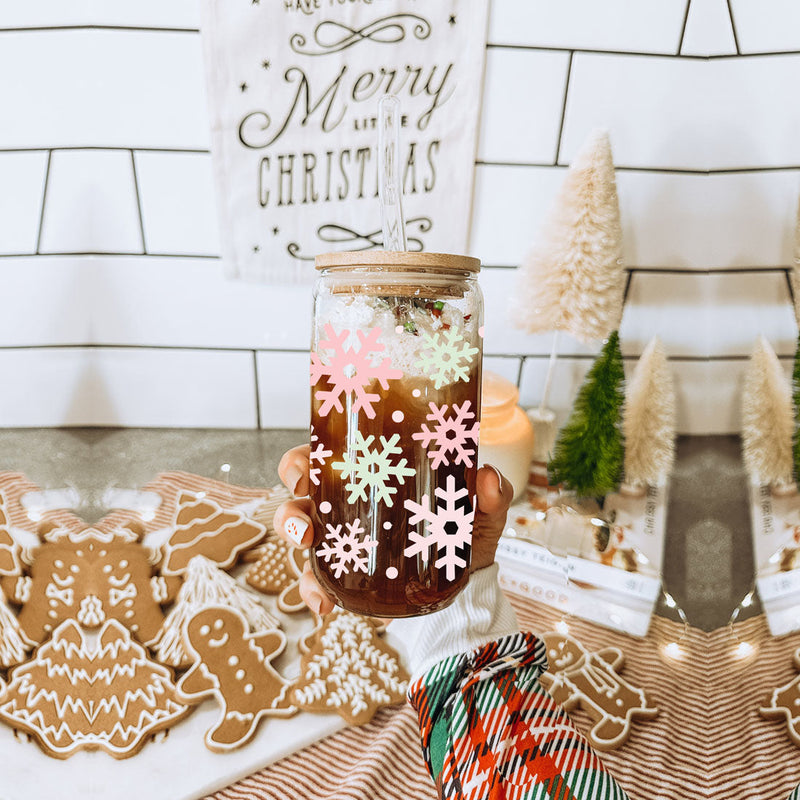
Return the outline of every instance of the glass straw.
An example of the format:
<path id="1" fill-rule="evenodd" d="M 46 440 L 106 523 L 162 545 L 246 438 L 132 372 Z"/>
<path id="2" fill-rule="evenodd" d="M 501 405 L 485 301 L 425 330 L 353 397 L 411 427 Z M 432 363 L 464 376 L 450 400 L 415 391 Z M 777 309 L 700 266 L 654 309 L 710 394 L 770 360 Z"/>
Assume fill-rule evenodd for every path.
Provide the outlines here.
<path id="1" fill-rule="evenodd" d="M 402 190 L 398 173 L 399 167 L 400 105 L 398 98 L 393 95 L 384 95 L 379 102 L 378 111 L 378 151 L 379 193 L 383 239 L 383 250 L 402 251 L 407 250 L 405 226 L 402 208 Z"/>

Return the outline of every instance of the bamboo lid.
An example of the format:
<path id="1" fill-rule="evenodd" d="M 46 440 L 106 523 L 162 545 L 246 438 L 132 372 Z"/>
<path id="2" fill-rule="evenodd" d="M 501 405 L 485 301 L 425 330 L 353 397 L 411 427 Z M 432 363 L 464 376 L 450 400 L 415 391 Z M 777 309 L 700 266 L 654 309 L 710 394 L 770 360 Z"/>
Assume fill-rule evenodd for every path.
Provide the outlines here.
<path id="1" fill-rule="evenodd" d="M 390 270 L 425 270 L 470 272 L 477 273 L 480 269 L 480 260 L 469 256 L 438 253 L 376 250 L 325 253 L 315 257 L 315 266 L 317 270 L 343 268 L 374 267 Z"/>

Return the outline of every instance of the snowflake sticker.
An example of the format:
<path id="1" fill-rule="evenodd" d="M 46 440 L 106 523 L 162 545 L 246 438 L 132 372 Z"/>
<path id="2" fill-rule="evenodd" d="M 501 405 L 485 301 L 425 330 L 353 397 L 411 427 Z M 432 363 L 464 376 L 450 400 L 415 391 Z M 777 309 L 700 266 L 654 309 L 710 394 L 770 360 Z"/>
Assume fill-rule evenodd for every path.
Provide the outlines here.
<path id="1" fill-rule="evenodd" d="M 326 459 L 333 455 L 333 450 L 326 450 L 323 444 L 319 441 L 319 437 L 315 433 L 312 425 L 311 432 L 311 449 L 309 458 L 310 464 L 310 469 L 309 474 L 311 482 L 317 486 L 321 485 L 319 476 L 321 471 L 320 467 L 313 467 L 315 461 L 322 465 L 326 464 Z"/>
<path id="2" fill-rule="evenodd" d="M 475 498 L 469 511 L 462 507 L 457 507 L 457 503 L 469 495 L 466 487 L 456 490 L 455 477 L 451 475 L 447 477 L 446 489 L 436 488 L 435 495 L 443 501 L 443 505 L 437 505 L 436 511 L 429 508 L 429 495 L 423 495 L 421 504 L 407 499 L 403 507 L 413 513 L 409 520 L 409 525 L 415 525 L 422 521 L 426 523 L 427 535 L 422 535 L 415 531 L 409 533 L 410 545 L 404 549 L 405 556 L 411 557 L 423 552 L 427 557 L 431 547 L 435 547 L 438 558 L 435 563 L 436 568 L 446 567 L 446 580 L 454 580 L 456 567 L 467 567 L 465 558 L 456 554 L 458 550 L 463 550 L 471 545 Z"/>
<path id="3" fill-rule="evenodd" d="M 423 343 L 419 359 L 415 365 L 434 381 L 435 388 L 439 389 L 446 384 L 461 380 L 468 381 L 468 369 L 479 351 L 477 347 L 470 346 L 454 327 L 445 331 L 432 334 L 422 332 Z"/>
<path id="4" fill-rule="evenodd" d="M 433 442 L 434 448 L 427 451 L 428 458 L 432 459 L 431 468 L 436 470 L 440 465 L 463 464 L 472 468 L 479 431 L 479 422 L 475 421 L 471 426 L 467 423 L 475 419 L 475 413 L 470 410 L 470 401 L 466 401 L 460 405 L 452 404 L 452 416 L 445 416 L 448 408 L 447 403 L 438 408 L 434 402 L 428 403 L 431 410 L 426 419 L 434 424 L 433 430 L 429 430 L 428 425 L 423 423 L 421 432 L 412 434 L 412 439 L 420 441 L 426 449 Z M 449 461 L 447 457 L 451 452 L 454 456 L 454 461 Z"/>
<path id="5" fill-rule="evenodd" d="M 333 351 L 325 359 L 316 352 L 311 352 L 310 384 L 315 387 L 324 377 L 330 385 L 330 389 L 317 389 L 316 398 L 322 401 L 318 413 L 325 417 L 333 408 L 338 412 L 344 411 L 342 399 L 354 398 L 350 411 L 354 413 L 363 410 L 370 420 L 377 415 L 372 405 L 379 400 L 379 395 L 366 389 L 377 381 L 384 390 L 389 388 L 389 380 L 402 378 L 402 371 L 392 368 L 390 358 L 380 358 L 385 346 L 378 342 L 382 329 L 376 327 L 365 333 L 360 330 L 351 331 L 345 328 L 336 334 L 331 324 L 325 324 L 324 337 L 317 346 L 320 351 Z M 345 343 L 355 333 L 359 343 L 356 349 Z"/>
<path id="6" fill-rule="evenodd" d="M 376 540 L 367 539 L 362 541 L 361 536 L 365 531 L 359 518 L 352 523 L 345 523 L 346 533 L 342 532 L 343 525 L 326 524 L 327 531 L 324 540 L 316 549 L 316 554 L 324 559 L 326 563 L 330 563 L 334 574 L 337 579 L 343 574 L 351 571 L 348 567 L 352 564 L 352 572 L 367 572 L 368 555 L 379 545 Z"/>
<path id="7" fill-rule="evenodd" d="M 397 488 L 388 484 L 395 478 L 399 484 L 403 483 L 406 477 L 415 475 L 415 470 L 406 466 L 407 461 L 404 457 L 394 464 L 392 457 L 402 453 L 402 448 L 397 444 L 401 434 L 395 434 L 387 440 L 385 436 L 379 436 L 379 447 L 370 449 L 376 437 L 372 435 L 365 438 L 361 432 L 357 430 L 354 452 L 344 452 L 342 461 L 332 463 L 334 469 L 341 471 L 343 478 L 349 477 L 350 481 L 345 487 L 350 493 L 347 501 L 352 504 L 358 499 L 375 503 L 382 501 L 390 508 L 393 504 L 392 495 L 397 494 Z"/>

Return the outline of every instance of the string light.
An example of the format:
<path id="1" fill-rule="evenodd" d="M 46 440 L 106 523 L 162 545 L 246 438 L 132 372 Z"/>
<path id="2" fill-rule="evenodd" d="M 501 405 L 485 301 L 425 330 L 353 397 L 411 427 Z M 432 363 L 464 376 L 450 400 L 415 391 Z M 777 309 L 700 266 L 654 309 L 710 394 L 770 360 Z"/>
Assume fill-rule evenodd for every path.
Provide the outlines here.
<path id="1" fill-rule="evenodd" d="M 565 619 L 562 619 L 554 625 L 556 631 L 563 636 L 568 636 L 570 630 L 568 625 Z"/>
<path id="2" fill-rule="evenodd" d="M 685 657 L 686 653 L 682 645 L 688 634 L 689 628 L 689 624 L 687 616 L 675 599 L 673 595 L 662 587 L 662 595 L 664 603 L 668 608 L 674 610 L 683 626 L 682 632 L 678 639 L 667 643 L 662 649 L 662 651 L 666 657 L 674 661 L 680 661 Z"/>
<path id="3" fill-rule="evenodd" d="M 740 639 L 736 630 L 735 623 L 738 619 L 742 611 L 752 606 L 754 601 L 756 588 L 754 584 L 751 587 L 733 611 L 729 619 L 728 627 L 731 637 L 735 644 L 733 651 L 733 657 L 740 660 L 744 660 L 754 655 L 756 651 L 756 647 L 750 642 Z"/>
<path id="4" fill-rule="evenodd" d="M 664 654 L 670 658 L 674 660 L 680 660 L 684 657 L 684 653 L 680 646 L 678 642 L 671 642 L 664 646 Z"/>

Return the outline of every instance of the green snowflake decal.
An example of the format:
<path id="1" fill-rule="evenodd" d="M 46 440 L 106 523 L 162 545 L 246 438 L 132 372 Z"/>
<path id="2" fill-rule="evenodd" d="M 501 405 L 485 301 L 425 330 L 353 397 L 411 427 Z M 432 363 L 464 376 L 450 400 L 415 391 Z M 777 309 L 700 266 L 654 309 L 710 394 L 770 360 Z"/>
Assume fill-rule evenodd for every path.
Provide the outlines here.
<path id="1" fill-rule="evenodd" d="M 379 436 L 380 444 L 378 448 L 370 449 L 376 437 L 372 435 L 365 438 L 361 432 L 356 432 L 356 444 L 352 450 L 343 454 L 343 461 L 334 462 L 331 467 L 342 472 L 342 478 L 351 478 L 345 487 L 350 493 L 347 501 L 352 504 L 359 500 L 376 502 L 384 501 L 389 508 L 393 505 L 392 495 L 397 494 L 397 488 L 388 484 L 394 478 L 401 485 L 406 477 L 415 475 L 415 470 L 406 466 L 407 460 L 403 458 L 393 464 L 392 457 L 402 453 L 402 448 L 397 445 L 401 434 L 395 434 L 390 438 Z"/>
<path id="2" fill-rule="evenodd" d="M 414 365 L 423 370 L 426 375 L 433 380 L 437 390 L 448 383 L 464 380 L 468 381 L 468 369 L 473 362 L 475 356 L 479 351 L 477 347 L 470 346 L 457 330 L 451 328 L 443 332 L 433 334 L 421 333 L 424 341 L 419 360 Z"/>

